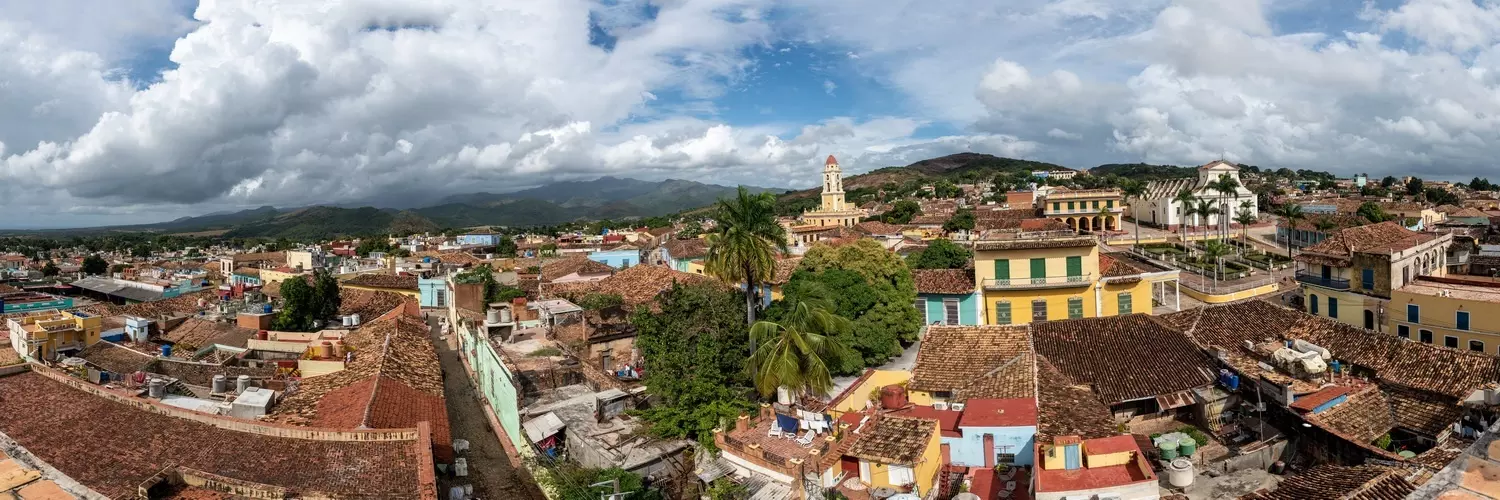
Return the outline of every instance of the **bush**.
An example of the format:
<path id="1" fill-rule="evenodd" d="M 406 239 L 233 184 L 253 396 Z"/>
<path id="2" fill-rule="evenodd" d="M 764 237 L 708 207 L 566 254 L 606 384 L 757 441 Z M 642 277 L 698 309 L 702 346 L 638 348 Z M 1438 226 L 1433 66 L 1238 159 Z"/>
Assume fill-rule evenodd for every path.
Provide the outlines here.
<path id="1" fill-rule="evenodd" d="M 1392 439 L 1388 432 L 1375 440 L 1374 445 L 1381 449 L 1389 449 Z"/>
<path id="2" fill-rule="evenodd" d="M 1199 447 L 1205 446 L 1209 441 L 1208 436 L 1196 427 L 1188 426 L 1184 426 L 1178 431 L 1189 435 L 1194 440 Z"/>

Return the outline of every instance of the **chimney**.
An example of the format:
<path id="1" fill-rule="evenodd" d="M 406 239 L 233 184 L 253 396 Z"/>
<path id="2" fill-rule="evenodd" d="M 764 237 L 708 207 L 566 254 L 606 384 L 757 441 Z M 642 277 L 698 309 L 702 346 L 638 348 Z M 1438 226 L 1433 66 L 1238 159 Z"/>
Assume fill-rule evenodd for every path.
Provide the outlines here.
<path id="1" fill-rule="evenodd" d="M 736 418 L 735 430 L 739 432 L 743 432 L 748 431 L 749 425 L 749 415 L 741 415 Z"/>

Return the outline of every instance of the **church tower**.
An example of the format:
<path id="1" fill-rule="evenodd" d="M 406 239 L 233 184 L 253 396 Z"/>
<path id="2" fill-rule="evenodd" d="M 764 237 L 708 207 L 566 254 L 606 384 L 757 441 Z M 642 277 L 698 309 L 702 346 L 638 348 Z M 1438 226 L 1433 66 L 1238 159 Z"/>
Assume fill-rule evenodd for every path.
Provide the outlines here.
<path id="1" fill-rule="evenodd" d="M 820 211 L 825 213 L 840 212 L 846 209 L 844 191 L 843 192 L 841 169 L 834 155 L 829 155 L 826 160 L 823 175 L 823 183 Z"/>

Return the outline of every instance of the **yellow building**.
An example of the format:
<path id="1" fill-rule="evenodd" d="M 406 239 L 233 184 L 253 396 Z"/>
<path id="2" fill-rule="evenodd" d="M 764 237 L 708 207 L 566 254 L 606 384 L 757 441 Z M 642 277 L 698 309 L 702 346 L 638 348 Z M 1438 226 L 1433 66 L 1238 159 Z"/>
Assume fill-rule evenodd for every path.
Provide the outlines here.
<path id="1" fill-rule="evenodd" d="M 1155 302 L 1176 303 L 1163 298 L 1175 295 L 1178 270 L 1152 272 L 1134 268 L 1122 259 L 1101 259 L 1094 237 L 1063 233 L 1017 233 L 1010 239 L 976 241 L 974 259 L 977 291 L 983 299 L 984 323 L 993 325 L 1026 324 L 1035 321 L 1111 316 L 1134 313 L 1151 313 Z"/>
<path id="2" fill-rule="evenodd" d="M 1119 223 L 1124 207 L 1121 191 L 1113 189 L 1070 190 L 1060 188 L 1052 190 L 1041 202 L 1044 216 L 1066 223 L 1071 229 L 1085 231 L 1119 230 Z"/>
<path id="3" fill-rule="evenodd" d="M 1420 233 L 1409 230 L 1394 221 L 1342 229 L 1333 233 L 1326 239 L 1301 251 L 1295 258 L 1298 263 L 1296 278 L 1301 284 L 1306 312 L 1370 330 L 1385 331 L 1403 311 L 1391 310 L 1390 300 L 1395 290 L 1405 287 L 1421 276 L 1446 276 L 1446 249 L 1452 240 L 1452 234 Z"/>
<path id="4" fill-rule="evenodd" d="M 865 215 L 865 211 L 847 204 L 843 190 L 841 169 L 834 156 L 830 155 L 826 160 L 822 181 L 821 204 L 817 210 L 804 213 L 801 217 L 799 226 L 837 226 L 852 227 L 859 222 Z"/>
<path id="5" fill-rule="evenodd" d="M 297 276 L 301 276 L 306 273 L 296 271 L 291 268 L 283 266 L 275 269 L 260 269 L 260 278 L 262 283 L 278 283 Z"/>
<path id="6" fill-rule="evenodd" d="M 860 481 L 874 488 L 884 487 L 902 489 L 909 487 L 913 493 L 919 496 L 926 496 L 936 487 L 938 472 L 942 466 L 941 437 L 938 421 L 932 420 L 884 415 L 868 422 L 859 431 L 859 437 L 845 455 L 858 460 L 858 472 Z"/>
<path id="7" fill-rule="evenodd" d="M 1392 292 L 1386 329 L 1410 340 L 1479 352 L 1500 353 L 1500 281 L 1479 277 L 1449 276 L 1435 279 L 1422 278 Z"/>
<path id="8" fill-rule="evenodd" d="M 101 317 L 78 311 L 49 311 L 28 314 L 7 319 L 6 323 L 9 333 L 11 347 L 21 356 L 35 360 L 50 360 L 55 358 L 59 352 L 71 352 L 80 350 L 99 341 L 102 327 Z"/>

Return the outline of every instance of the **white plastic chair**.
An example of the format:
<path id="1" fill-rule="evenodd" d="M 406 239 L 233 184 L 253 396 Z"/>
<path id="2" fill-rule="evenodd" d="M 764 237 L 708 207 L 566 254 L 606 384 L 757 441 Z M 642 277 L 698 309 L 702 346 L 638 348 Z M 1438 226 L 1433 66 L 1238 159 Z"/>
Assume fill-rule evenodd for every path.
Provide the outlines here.
<path id="1" fill-rule="evenodd" d="M 809 429 L 803 436 L 797 439 L 798 443 L 803 446 L 810 446 L 813 442 L 815 437 L 815 433 L 813 430 Z"/>
<path id="2" fill-rule="evenodd" d="M 776 437 L 778 438 L 783 436 L 783 433 L 778 424 L 773 422 L 772 426 L 768 429 L 768 437 Z"/>

